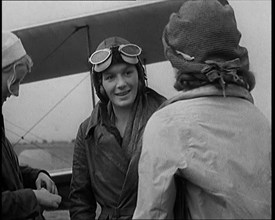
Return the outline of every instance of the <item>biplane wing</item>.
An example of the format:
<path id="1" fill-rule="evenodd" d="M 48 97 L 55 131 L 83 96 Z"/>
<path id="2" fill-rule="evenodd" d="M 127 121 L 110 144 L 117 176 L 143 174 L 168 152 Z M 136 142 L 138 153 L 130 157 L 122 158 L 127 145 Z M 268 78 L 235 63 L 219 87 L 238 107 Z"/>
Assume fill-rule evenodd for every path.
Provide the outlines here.
<path id="1" fill-rule="evenodd" d="M 177 11 L 182 3 L 182 1 L 158 1 L 113 11 L 106 12 L 67 20 L 28 28 L 14 31 L 20 38 L 29 54 L 32 58 L 35 64 L 32 69 L 32 73 L 27 75 L 23 82 L 24 83 L 47 79 L 85 72 L 89 71 L 88 60 L 88 56 L 95 50 L 97 45 L 104 39 L 111 36 L 119 36 L 127 39 L 130 41 L 142 46 L 143 51 L 142 60 L 147 64 L 164 61 L 165 60 L 161 38 L 164 26 L 168 23 L 169 17 L 172 12 Z"/>

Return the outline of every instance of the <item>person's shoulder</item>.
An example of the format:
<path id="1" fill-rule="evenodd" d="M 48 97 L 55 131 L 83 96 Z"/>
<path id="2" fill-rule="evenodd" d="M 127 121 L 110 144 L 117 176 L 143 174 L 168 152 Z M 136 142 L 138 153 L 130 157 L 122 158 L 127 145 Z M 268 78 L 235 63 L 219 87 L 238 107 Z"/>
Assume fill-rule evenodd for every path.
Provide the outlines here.
<path id="1" fill-rule="evenodd" d="M 164 96 L 160 94 L 153 89 L 149 87 L 146 87 L 145 93 L 146 93 L 148 97 L 152 99 L 157 100 L 160 104 L 167 100 Z"/>
<path id="2" fill-rule="evenodd" d="M 173 117 L 167 109 L 166 106 L 165 108 L 159 109 L 152 114 L 147 123 L 146 127 L 154 127 L 153 131 L 154 130 L 158 130 L 161 129 L 161 128 L 166 126 L 166 123 L 169 118 Z"/>
<path id="3" fill-rule="evenodd" d="M 171 103 L 163 106 L 153 113 L 147 123 L 147 127 L 151 127 L 151 129 L 158 130 L 167 129 L 168 126 L 172 128 L 180 126 L 184 127 L 191 124 L 192 123 L 192 119 L 194 119 L 193 107 L 186 103 L 182 101 L 178 101 L 178 102 Z"/>
<path id="4" fill-rule="evenodd" d="M 80 127 L 82 127 L 83 128 L 88 126 L 90 119 L 91 121 L 91 116 L 89 116 L 89 117 L 85 119 L 85 120 L 81 122 Z"/>

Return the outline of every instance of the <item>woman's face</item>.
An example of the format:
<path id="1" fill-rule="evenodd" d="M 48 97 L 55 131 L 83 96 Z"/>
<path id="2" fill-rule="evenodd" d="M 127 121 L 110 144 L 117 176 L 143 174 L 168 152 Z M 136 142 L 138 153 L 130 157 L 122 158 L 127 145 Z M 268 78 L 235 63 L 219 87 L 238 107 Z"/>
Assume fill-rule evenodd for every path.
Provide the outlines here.
<path id="1" fill-rule="evenodd" d="M 6 99 L 12 95 L 17 96 L 19 95 L 19 89 L 21 81 L 22 81 L 28 72 L 27 66 L 23 64 L 18 64 L 15 66 L 11 65 L 8 70 L 8 71 L 2 72 L 2 105 L 6 100 Z"/>
<path id="2" fill-rule="evenodd" d="M 135 65 L 131 65 L 124 63 L 119 63 L 113 65 L 103 72 L 102 77 L 102 84 L 105 91 L 109 99 L 112 103 L 114 107 L 127 108 L 131 107 L 134 102 L 137 95 L 138 89 L 138 73 L 137 69 Z"/>

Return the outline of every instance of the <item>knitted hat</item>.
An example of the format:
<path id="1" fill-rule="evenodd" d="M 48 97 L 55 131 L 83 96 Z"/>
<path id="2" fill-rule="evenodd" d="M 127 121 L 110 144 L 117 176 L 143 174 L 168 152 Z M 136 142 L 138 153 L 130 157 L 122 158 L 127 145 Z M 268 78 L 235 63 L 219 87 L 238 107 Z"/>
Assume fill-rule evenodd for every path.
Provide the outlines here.
<path id="1" fill-rule="evenodd" d="M 175 89 L 177 83 L 181 84 L 187 81 L 195 81 L 199 85 L 218 80 L 223 84 L 227 82 L 240 84 L 250 90 L 254 89 L 255 79 L 253 75 L 249 70 L 249 61 L 247 49 L 238 45 L 242 34 L 238 31 L 233 9 L 231 6 L 224 1 L 212 0 L 186 0 L 182 5 L 178 13 L 172 13 L 169 22 L 166 26 L 163 33 L 163 38 L 164 52 L 167 59 L 171 62 L 172 66 L 179 70 L 179 80 L 175 85 Z M 178 90 L 183 89 L 179 85 Z"/>
<path id="2" fill-rule="evenodd" d="M 20 39 L 14 34 L 10 32 L 2 32 L 2 68 L 3 68 L 11 64 L 26 55 L 26 52 L 24 48 Z"/>

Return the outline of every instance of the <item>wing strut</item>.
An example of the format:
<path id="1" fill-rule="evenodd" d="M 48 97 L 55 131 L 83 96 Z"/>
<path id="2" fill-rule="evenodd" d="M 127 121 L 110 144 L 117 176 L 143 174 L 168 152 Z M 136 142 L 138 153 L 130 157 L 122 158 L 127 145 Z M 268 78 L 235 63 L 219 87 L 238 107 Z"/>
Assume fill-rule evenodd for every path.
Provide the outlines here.
<path id="1" fill-rule="evenodd" d="M 92 96 L 92 100 L 93 108 L 95 108 L 95 95 L 93 83 L 92 71 L 90 67 L 90 78 L 91 84 Z M 90 26 L 86 25 L 87 34 L 87 38 L 88 54 L 87 59 L 91 54 L 91 46 L 90 42 L 91 42 L 90 36 L 89 27 Z"/>

